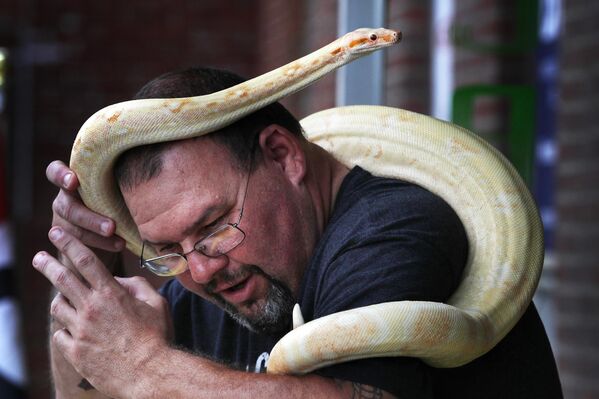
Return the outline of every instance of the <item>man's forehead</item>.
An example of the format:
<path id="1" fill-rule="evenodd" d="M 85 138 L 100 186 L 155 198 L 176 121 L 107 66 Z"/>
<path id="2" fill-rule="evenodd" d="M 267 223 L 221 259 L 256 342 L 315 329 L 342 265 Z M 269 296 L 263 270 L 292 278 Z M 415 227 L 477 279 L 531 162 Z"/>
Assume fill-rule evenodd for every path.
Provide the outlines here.
<path id="1" fill-rule="evenodd" d="M 162 172 L 152 179 L 122 193 L 126 204 L 134 221 L 142 233 L 154 236 L 146 238 L 156 241 L 155 226 L 165 226 L 176 223 L 178 232 L 182 232 L 192 223 L 210 217 L 214 212 L 236 202 L 240 186 L 244 180 L 243 175 L 224 160 L 218 158 L 218 154 L 214 152 L 195 153 L 187 148 L 181 147 L 181 151 L 174 151 L 165 154 Z"/>
<path id="2" fill-rule="evenodd" d="M 211 221 L 218 214 L 225 212 L 235 201 L 234 193 L 228 194 L 216 193 L 216 187 L 212 190 L 205 190 L 201 188 L 193 188 L 189 186 L 176 192 L 170 192 L 164 191 L 158 192 L 149 185 L 132 192 L 126 200 L 132 217 L 142 237 L 148 241 L 157 242 L 175 242 L 189 235 Z M 222 190 L 227 190 L 227 186 L 221 186 Z"/>
<path id="3" fill-rule="evenodd" d="M 178 142 L 168 148 L 162 156 L 162 172 L 170 172 L 170 175 L 192 175 L 196 176 L 200 179 L 209 181 L 219 179 L 228 174 L 238 172 L 237 164 L 227 148 L 221 144 L 213 140 L 187 140 Z M 206 139 L 202 137 L 200 139 Z"/>

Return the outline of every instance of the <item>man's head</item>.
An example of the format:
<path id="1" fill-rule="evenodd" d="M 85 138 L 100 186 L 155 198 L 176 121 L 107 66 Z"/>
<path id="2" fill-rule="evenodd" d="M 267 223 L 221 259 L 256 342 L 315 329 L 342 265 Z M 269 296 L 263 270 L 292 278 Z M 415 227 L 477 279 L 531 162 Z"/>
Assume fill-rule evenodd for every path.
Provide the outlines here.
<path id="1" fill-rule="evenodd" d="M 145 243 L 159 253 L 186 253 L 188 270 L 177 277 L 186 288 L 220 305 L 243 324 L 257 331 L 278 331 L 287 327 L 302 275 L 315 241 L 310 199 L 303 182 L 306 166 L 301 129 L 297 120 L 279 104 L 273 104 L 220 131 L 199 138 L 136 148 L 121 155 L 115 167 L 115 175 L 126 203 Z M 135 98 L 160 98 L 187 97 L 206 94 L 240 83 L 244 80 L 228 72 L 196 68 L 164 75 L 152 81 L 141 89 Z M 235 223 L 237 219 L 246 239 L 225 255 L 210 257 L 192 249 L 218 226 Z"/>
<path id="2" fill-rule="evenodd" d="M 221 144 L 230 151 L 237 166 L 241 169 L 247 169 L 252 156 L 259 157 L 259 148 L 254 144 L 258 133 L 269 125 L 276 124 L 286 129 L 298 137 L 302 137 L 301 126 L 295 117 L 284 107 L 280 103 L 276 102 L 265 107 L 221 130 L 202 137 L 207 137 Z M 231 72 L 217 69 L 196 67 L 164 74 L 152 80 L 145 85 L 135 94 L 134 99 L 165 98 L 177 98 L 198 96 L 213 93 L 233 86 L 242 83 L 245 79 Z M 161 172 L 161 154 L 175 143 L 171 142 L 166 142 L 138 147 L 130 150 L 119 158 L 115 166 L 115 176 L 120 185 L 126 188 L 134 186 L 138 183 L 148 180 Z"/>

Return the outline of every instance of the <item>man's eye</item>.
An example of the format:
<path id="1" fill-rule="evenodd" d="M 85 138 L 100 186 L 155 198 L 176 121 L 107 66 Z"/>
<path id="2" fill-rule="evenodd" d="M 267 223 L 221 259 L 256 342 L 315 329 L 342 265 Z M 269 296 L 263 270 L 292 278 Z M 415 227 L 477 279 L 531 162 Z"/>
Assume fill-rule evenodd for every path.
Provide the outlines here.
<path id="1" fill-rule="evenodd" d="M 167 245 L 167 246 L 160 247 L 158 251 L 163 254 L 166 253 L 170 253 L 175 252 L 174 249 L 174 245 Z"/>
<path id="2" fill-rule="evenodd" d="M 204 227 L 209 228 L 216 227 L 221 221 L 222 217 L 219 217 L 209 224 L 208 224 Z"/>

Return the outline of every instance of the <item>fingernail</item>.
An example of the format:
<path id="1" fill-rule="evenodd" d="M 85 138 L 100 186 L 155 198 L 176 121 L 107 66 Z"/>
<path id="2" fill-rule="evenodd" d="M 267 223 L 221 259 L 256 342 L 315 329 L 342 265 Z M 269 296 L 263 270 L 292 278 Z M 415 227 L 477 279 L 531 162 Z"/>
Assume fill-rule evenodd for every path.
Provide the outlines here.
<path id="1" fill-rule="evenodd" d="M 102 221 L 100 228 L 101 226 L 101 230 L 104 234 L 108 234 L 111 226 L 111 223 L 107 221 L 103 222 Z"/>
<path id="2" fill-rule="evenodd" d="M 63 186 L 66 188 L 69 184 L 72 179 L 73 176 L 70 172 L 63 177 Z"/>
<path id="3" fill-rule="evenodd" d="M 55 227 L 50 230 L 49 235 L 50 239 L 55 240 L 59 239 L 62 236 L 63 232 L 61 228 Z"/>
<path id="4" fill-rule="evenodd" d="M 34 267 L 39 265 L 43 256 L 44 255 L 40 252 L 33 257 L 32 264 Z"/>

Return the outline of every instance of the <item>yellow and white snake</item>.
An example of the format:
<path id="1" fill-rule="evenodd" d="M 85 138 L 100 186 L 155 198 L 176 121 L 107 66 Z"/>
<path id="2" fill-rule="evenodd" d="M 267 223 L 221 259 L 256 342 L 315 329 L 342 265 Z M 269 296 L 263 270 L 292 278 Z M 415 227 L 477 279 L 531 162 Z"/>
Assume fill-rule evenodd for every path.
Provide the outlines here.
<path id="1" fill-rule="evenodd" d="M 470 247 L 470 252 L 462 282 L 447 303 L 405 301 L 379 304 L 334 314 L 300 325 L 280 340 L 272 350 L 267 368 L 270 373 L 305 373 L 326 365 L 359 358 L 379 356 L 415 356 L 436 367 L 455 367 L 466 363 L 486 353 L 508 333 L 529 305 L 540 275 L 544 255 L 542 227 L 536 206 L 527 188 L 511 164 L 496 150 L 477 136 L 458 126 L 429 117 L 399 109 L 374 106 L 355 106 L 331 109 L 312 115 L 301 121 L 309 140 L 323 147 L 347 166 L 359 165 L 376 175 L 398 178 L 415 183 L 442 197 L 457 213 L 465 227 Z M 135 100 L 111 105 L 95 113 L 81 128 L 73 146 L 70 165 L 79 177 L 81 197 L 88 207 L 117 221 L 117 233 L 126 240 L 128 249 L 139 255 L 141 242 L 137 229 L 126 208 L 113 177 L 112 167 L 119 155 L 130 148 L 146 144 L 190 138 L 218 130 L 262 107 L 303 88 L 329 72 L 361 56 L 400 41 L 400 32 L 382 29 L 359 29 L 306 56 L 270 72 L 220 92 L 192 98 Z"/>

